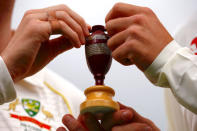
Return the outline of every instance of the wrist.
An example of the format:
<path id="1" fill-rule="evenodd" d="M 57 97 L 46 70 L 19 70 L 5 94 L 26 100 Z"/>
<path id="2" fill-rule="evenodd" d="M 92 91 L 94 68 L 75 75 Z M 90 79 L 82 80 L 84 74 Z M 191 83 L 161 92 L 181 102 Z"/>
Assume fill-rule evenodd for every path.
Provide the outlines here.
<path id="1" fill-rule="evenodd" d="M 169 60 L 175 55 L 178 50 L 182 48 L 174 39 L 173 41 L 172 41 L 165 47 L 164 48 L 160 53 L 155 59 L 151 65 L 146 69 L 144 73 L 151 82 L 156 84 L 156 86 L 158 81 L 160 78 L 159 79 L 160 75 L 160 74 L 162 70 L 162 69 Z M 164 83 L 159 83 L 162 85 L 164 85 Z"/>

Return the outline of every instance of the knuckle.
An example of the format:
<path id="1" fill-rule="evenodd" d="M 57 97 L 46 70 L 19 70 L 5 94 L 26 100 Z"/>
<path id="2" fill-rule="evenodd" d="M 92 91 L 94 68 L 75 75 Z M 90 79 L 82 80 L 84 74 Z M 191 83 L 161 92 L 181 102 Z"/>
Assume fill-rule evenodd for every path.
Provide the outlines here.
<path id="1" fill-rule="evenodd" d="M 25 12 L 24 16 L 27 16 L 33 13 L 34 13 L 35 10 L 29 10 Z"/>
<path id="2" fill-rule="evenodd" d="M 146 49 L 143 49 L 141 53 L 142 56 L 148 57 L 150 55 L 150 51 Z"/>
<path id="3" fill-rule="evenodd" d="M 26 14 L 24 17 L 25 20 L 30 21 L 34 18 L 32 13 L 28 13 L 30 14 Z"/>
<path id="4" fill-rule="evenodd" d="M 81 17 L 79 17 L 78 21 L 79 19 L 79 21 L 82 25 L 86 25 L 86 24 L 85 20 Z"/>
<path id="5" fill-rule="evenodd" d="M 109 30 L 110 30 L 111 24 L 111 22 L 109 20 L 106 24 L 106 29 Z"/>
<path id="6" fill-rule="evenodd" d="M 31 32 L 34 31 L 32 32 L 37 31 L 38 27 L 37 29 L 37 25 L 40 24 L 35 20 L 30 20 L 28 23 L 28 28 Z"/>
<path id="7" fill-rule="evenodd" d="M 62 30 L 66 29 L 68 25 L 62 20 L 59 20 L 60 27 Z"/>
<path id="8" fill-rule="evenodd" d="M 58 14 L 61 16 L 63 16 L 67 18 L 68 16 L 68 14 L 64 11 L 57 11 L 57 15 Z"/>
<path id="9" fill-rule="evenodd" d="M 137 32 L 138 28 L 135 26 L 130 26 L 127 30 L 129 35 L 133 35 L 132 36 L 137 34 L 138 30 Z"/>
<path id="10" fill-rule="evenodd" d="M 106 23 L 106 26 L 105 26 L 109 36 L 112 35 L 113 25 L 112 27 L 112 22 L 110 21 Z"/>
<path id="11" fill-rule="evenodd" d="M 121 7 L 123 6 L 123 3 L 119 2 L 117 3 L 113 6 L 112 11 L 117 12 L 119 12 Z"/>
<path id="12" fill-rule="evenodd" d="M 61 27 L 64 27 L 65 23 L 64 21 L 60 20 L 59 19 L 59 23 Z"/>
<path id="13" fill-rule="evenodd" d="M 136 39 L 144 37 L 143 36 L 144 28 L 140 26 L 136 25 L 134 26 L 130 26 L 127 31 L 128 31 L 128 36 Z"/>
<path id="14" fill-rule="evenodd" d="M 58 8 L 67 10 L 68 8 L 68 6 L 64 4 L 60 4 L 56 6 L 58 7 Z"/>
<path id="15" fill-rule="evenodd" d="M 113 46 L 112 39 L 109 39 L 107 42 L 107 46 L 108 46 L 111 51 L 112 49 L 112 44 Z"/>
<path id="16" fill-rule="evenodd" d="M 113 52 L 112 51 L 112 56 L 115 60 L 120 61 L 120 57 L 117 53 Z"/>
<path id="17" fill-rule="evenodd" d="M 44 27 L 46 26 L 43 26 L 41 22 L 37 20 L 31 20 L 28 24 L 28 31 L 31 32 L 32 35 L 35 35 L 39 37 L 39 38 L 46 39 L 48 38 L 50 34 L 47 32 L 51 32 L 49 31 Z"/>
<path id="18" fill-rule="evenodd" d="M 143 15 L 134 15 L 136 16 L 132 16 L 131 19 L 133 19 L 134 23 L 138 24 L 142 24 L 144 22 L 145 18 L 145 16 Z"/>
<path id="19" fill-rule="evenodd" d="M 132 39 L 126 42 L 125 43 L 125 47 L 127 47 L 130 52 L 134 52 L 137 53 L 138 48 L 139 44 L 138 40 L 134 39 Z M 134 55 L 134 54 L 133 53 L 133 55 Z"/>
<path id="20" fill-rule="evenodd" d="M 134 46 L 136 42 L 134 39 L 131 40 L 125 43 L 125 46 L 129 48 L 130 49 L 132 49 Z"/>
<path id="21" fill-rule="evenodd" d="M 147 14 L 154 14 L 152 10 L 153 9 L 151 9 L 147 7 L 143 7 L 144 12 Z"/>
<path id="22" fill-rule="evenodd" d="M 60 19 L 67 20 L 71 19 L 70 18 L 67 12 L 65 11 L 57 11 L 56 13 L 56 17 Z"/>
<path id="23" fill-rule="evenodd" d="M 79 26 L 74 27 L 77 28 L 74 30 L 78 33 L 76 34 L 83 35 L 83 31 L 81 27 Z"/>

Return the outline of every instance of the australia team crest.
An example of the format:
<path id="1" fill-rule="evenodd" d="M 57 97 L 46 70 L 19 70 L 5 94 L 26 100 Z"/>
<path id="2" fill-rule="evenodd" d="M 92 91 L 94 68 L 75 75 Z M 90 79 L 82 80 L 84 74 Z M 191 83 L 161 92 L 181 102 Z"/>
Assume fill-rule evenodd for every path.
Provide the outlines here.
<path id="1" fill-rule="evenodd" d="M 39 112 L 40 108 L 40 102 L 36 100 L 30 99 L 22 99 L 21 102 L 22 100 L 22 105 L 24 109 L 29 116 L 33 117 Z"/>

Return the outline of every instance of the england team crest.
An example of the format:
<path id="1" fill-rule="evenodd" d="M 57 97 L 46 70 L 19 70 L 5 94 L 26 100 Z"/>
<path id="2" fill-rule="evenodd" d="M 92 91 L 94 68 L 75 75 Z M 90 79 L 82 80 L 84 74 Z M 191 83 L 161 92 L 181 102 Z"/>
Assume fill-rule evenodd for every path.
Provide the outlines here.
<path id="1" fill-rule="evenodd" d="M 40 102 L 36 100 L 30 99 L 22 99 L 22 104 L 24 109 L 29 116 L 33 117 L 39 112 L 40 108 Z"/>
<path id="2" fill-rule="evenodd" d="M 197 55 L 197 37 L 193 39 L 190 45 L 190 49 L 192 50 L 195 55 Z"/>

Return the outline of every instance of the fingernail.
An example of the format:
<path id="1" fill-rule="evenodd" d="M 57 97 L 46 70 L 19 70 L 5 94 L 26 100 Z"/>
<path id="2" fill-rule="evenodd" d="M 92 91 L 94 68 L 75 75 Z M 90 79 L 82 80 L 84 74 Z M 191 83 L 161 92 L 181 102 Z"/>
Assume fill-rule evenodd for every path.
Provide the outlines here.
<path id="1" fill-rule="evenodd" d="M 90 34 L 88 28 L 86 26 L 85 30 L 86 36 L 89 36 Z"/>
<path id="2" fill-rule="evenodd" d="M 124 121 L 128 121 L 132 119 L 132 113 L 129 111 L 127 110 L 123 112 L 121 116 Z"/>
<path id="3" fill-rule="evenodd" d="M 81 46 L 81 44 L 77 44 L 77 48 L 80 48 Z"/>

